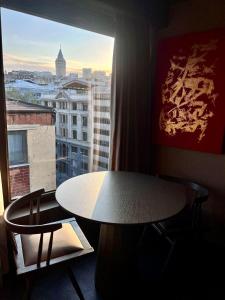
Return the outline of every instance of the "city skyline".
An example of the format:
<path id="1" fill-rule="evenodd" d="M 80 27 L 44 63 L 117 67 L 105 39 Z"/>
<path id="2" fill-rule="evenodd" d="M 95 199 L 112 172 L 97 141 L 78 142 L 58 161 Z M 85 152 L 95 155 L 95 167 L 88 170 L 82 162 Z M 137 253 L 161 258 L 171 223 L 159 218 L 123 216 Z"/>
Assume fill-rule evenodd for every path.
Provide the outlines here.
<path id="1" fill-rule="evenodd" d="M 43 71 L 49 71 L 55 74 L 55 59 L 58 53 L 61 44 L 62 51 L 67 62 L 67 74 L 75 72 L 80 73 L 83 68 L 92 68 L 93 71 L 101 70 L 111 74 L 112 62 L 112 57 L 114 40 L 113 38 L 55 22 L 6 9 L 2 9 L 3 52 L 4 62 L 4 68 L 7 72 L 14 70 Z"/>

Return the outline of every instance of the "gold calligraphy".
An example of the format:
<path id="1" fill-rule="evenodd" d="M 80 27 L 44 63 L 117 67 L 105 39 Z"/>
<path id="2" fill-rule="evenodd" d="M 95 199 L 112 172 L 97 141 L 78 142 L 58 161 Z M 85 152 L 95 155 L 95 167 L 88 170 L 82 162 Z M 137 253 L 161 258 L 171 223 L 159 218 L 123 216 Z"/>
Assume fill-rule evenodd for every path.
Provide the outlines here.
<path id="1" fill-rule="evenodd" d="M 215 101 L 218 95 L 214 92 L 214 75 L 215 63 L 211 63 L 208 59 L 209 53 L 215 50 L 217 45 L 217 40 L 213 40 L 206 44 L 196 44 L 191 47 L 191 54 L 188 56 L 182 54 L 173 56 L 170 61 L 170 67 L 165 81 L 162 87 L 162 100 L 163 106 L 160 114 L 159 123 L 160 129 L 167 133 L 168 135 L 173 136 L 180 132 L 197 133 L 199 143 L 203 138 L 208 125 L 208 120 L 214 116 Z"/>

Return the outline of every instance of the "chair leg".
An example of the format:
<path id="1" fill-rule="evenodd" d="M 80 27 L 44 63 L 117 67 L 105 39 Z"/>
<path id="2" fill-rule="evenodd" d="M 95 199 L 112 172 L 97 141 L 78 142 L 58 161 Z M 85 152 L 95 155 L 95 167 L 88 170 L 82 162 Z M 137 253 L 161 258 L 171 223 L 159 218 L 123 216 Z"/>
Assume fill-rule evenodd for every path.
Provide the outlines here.
<path id="1" fill-rule="evenodd" d="M 172 257 L 175 249 L 176 244 L 176 240 L 175 242 L 173 242 L 169 251 L 169 253 L 166 259 L 166 261 L 164 265 L 162 273 L 163 273 L 164 275 L 167 270 Z"/>
<path id="2" fill-rule="evenodd" d="M 73 272 L 69 266 L 68 269 L 68 274 L 72 283 L 72 284 L 78 295 L 81 300 L 85 300 L 84 296 L 83 295 L 79 285 L 77 281 Z"/>
<path id="3" fill-rule="evenodd" d="M 23 300 L 30 300 L 31 298 L 31 288 L 32 284 L 31 279 L 30 280 L 27 276 L 25 279 L 25 289 L 23 294 L 22 297 Z"/>

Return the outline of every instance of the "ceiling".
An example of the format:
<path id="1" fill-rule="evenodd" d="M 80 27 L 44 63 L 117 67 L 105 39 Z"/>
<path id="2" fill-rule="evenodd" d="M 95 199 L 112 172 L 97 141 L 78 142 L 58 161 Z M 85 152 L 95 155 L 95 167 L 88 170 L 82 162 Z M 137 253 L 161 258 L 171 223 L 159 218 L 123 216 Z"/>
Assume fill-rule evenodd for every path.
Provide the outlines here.
<path id="1" fill-rule="evenodd" d="M 146 17 L 150 19 L 153 24 L 160 24 L 164 17 L 168 1 L 164 0 L 107 0 L 31 0 L 2 0 L 2 6 L 6 8 L 15 10 L 26 13 L 45 18 L 62 23 L 85 29 L 107 35 L 114 36 L 115 17 L 119 12 L 127 15 Z"/>

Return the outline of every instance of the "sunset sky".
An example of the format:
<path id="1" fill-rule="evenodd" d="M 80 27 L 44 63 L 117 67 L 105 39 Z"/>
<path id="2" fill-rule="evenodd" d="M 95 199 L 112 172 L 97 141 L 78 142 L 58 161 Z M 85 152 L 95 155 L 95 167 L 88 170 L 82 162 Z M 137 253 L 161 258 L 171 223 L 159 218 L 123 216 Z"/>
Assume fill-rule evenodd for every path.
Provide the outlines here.
<path id="1" fill-rule="evenodd" d="M 55 61 L 61 44 L 63 54 L 67 64 L 67 73 L 74 72 L 78 72 L 84 67 L 89 67 L 95 70 L 103 70 L 111 74 L 112 59 L 114 39 L 113 38 L 51 21 L 6 9 L 1 9 L 2 13 L 3 50 L 4 58 L 4 69 L 8 71 L 15 70 L 50 71 L 55 74 Z"/>

